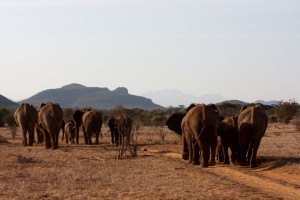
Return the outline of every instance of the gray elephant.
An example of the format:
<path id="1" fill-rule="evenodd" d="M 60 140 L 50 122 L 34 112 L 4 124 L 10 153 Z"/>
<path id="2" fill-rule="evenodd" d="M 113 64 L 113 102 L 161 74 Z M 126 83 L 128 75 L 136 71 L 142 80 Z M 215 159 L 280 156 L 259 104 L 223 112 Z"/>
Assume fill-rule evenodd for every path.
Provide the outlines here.
<path id="1" fill-rule="evenodd" d="M 85 112 L 82 117 L 82 129 L 84 134 L 85 144 L 92 144 L 92 142 L 91 138 L 94 133 L 96 136 L 95 144 L 99 144 L 99 137 L 101 130 L 103 121 L 102 118 L 102 113 L 95 110 L 91 110 Z"/>
<path id="2" fill-rule="evenodd" d="M 128 116 L 124 114 L 119 114 L 114 116 L 110 119 L 109 120 L 108 124 L 111 132 L 111 142 L 117 146 L 123 144 L 124 144 L 124 140 L 129 141 L 132 128 L 132 119 Z"/>
<path id="3" fill-rule="evenodd" d="M 39 129 L 43 132 L 45 141 L 46 148 L 58 149 L 58 140 L 59 134 L 63 121 L 63 111 L 61 108 L 59 104 L 49 103 L 45 104 L 42 104 L 40 110 L 39 108 L 38 117 L 38 125 Z"/>
<path id="4" fill-rule="evenodd" d="M 230 164 L 229 156 L 228 152 L 228 148 L 230 148 L 231 152 L 231 161 L 234 165 L 236 163 L 238 154 L 238 131 L 237 122 L 238 118 L 236 117 L 232 117 L 226 116 L 221 122 L 219 126 L 218 133 L 220 137 L 221 141 L 221 145 L 224 157 L 223 163 L 226 164 Z"/>
<path id="5" fill-rule="evenodd" d="M 244 106 L 241 110 L 238 119 L 238 139 L 240 155 L 239 161 L 241 165 L 250 165 L 251 168 L 257 167 L 256 158 L 257 153 L 261 140 L 265 133 L 268 125 L 268 119 L 267 114 L 263 111 L 259 105 L 252 106 L 245 108 Z M 245 158 L 247 154 L 247 159 Z"/>
<path id="6" fill-rule="evenodd" d="M 34 133 L 35 125 L 38 116 L 36 108 L 31 105 L 26 103 L 22 103 L 16 110 L 14 114 L 14 117 L 17 124 L 21 129 L 22 131 L 22 145 L 24 146 L 28 146 L 26 145 L 32 146 L 34 142 Z M 27 142 L 27 134 L 28 132 L 29 139 Z"/>
<path id="7" fill-rule="evenodd" d="M 182 133 L 183 141 L 183 159 L 189 160 L 189 163 L 196 164 L 200 164 L 199 159 L 199 149 L 201 152 L 201 166 L 206 167 L 215 165 L 215 159 L 217 143 L 217 132 L 219 124 L 219 114 L 218 110 L 214 104 L 207 105 L 203 104 L 198 104 L 188 110 L 187 114 L 184 117 L 181 124 Z"/>

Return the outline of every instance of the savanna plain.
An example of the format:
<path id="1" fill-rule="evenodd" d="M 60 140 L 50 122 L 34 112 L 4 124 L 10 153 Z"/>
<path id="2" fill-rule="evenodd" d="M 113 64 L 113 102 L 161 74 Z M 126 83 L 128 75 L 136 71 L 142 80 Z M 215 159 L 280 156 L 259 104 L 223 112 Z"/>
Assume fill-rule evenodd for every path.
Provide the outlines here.
<path id="1" fill-rule="evenodd" d="M 295 200 L 300 199 L 300 133 L 293 124 L 286 125 L 278 123 L 269 123 L 266 133 L 262 140 L 257 157 L 259 167 L 252 169 L 244 167 L 219 163 L 212 167 L 207 168 L 191 165 L 181 158 L 182 148 L 182 141 L 180 136 L 164 127 L 162 131 L 166 134 L 164 140 L 154 127 L 142 127 L 137 133 L 137 156 L 132 158 L 129 153 L 127 158 L 117 159 L 119 152 L 119 148 L 114 146 L 110 143 L 110 134 L 107 127 L 102 127 L 102 137 L 99 145 L 84 145 L 82 136 L 79 145 L 67 144 L 59 140 L 59 149 L 55 150 L 45 149 L 44 145 L 40 144 L 29 147 L 22 147 L 21 134 L 19 127 L 15 138 L 12 138 L 9 128 L 0 128 L 0 199 L 111 199 L 240 199 L 286 199 Z"/>

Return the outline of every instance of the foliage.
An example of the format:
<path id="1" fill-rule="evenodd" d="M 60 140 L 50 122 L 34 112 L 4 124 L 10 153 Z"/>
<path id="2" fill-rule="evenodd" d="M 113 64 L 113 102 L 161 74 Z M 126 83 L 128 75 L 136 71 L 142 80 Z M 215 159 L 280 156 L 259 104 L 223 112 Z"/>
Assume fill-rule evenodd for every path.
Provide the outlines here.
<path id="1" fill-rule="evenodd" d="M 73 112 L 74 112 L 72 108 L 65 108 L 64 110 L 63 108 L 64 120 L 66 121 L 72 119 Z"/>
<path id="2" fill-rule="evenodd" d="M 280 103 L 277 107 L 275 111 L 275 112 L 277 116 L 279 121 L 283 123 L 288 124 L 292 118 L 296 115 L 299 109 L 299 104 L 294 100 L 290 100 L 286 102 L 282 101 Z"/>
<path id="3" fill-rule="evenodd" d="M 219 111 L 221 116 L 237 116 L 241 108 L 241 106 L 236 104 L 227 103 L 223 103 L 217 106 L 217 107 Z"/>
<path id="4" fill-rule="evenodd" d="M 11 111 L 6 108 L 0 108 L 0 127 L 3 127 L 5 125 L 5 121 L 4 120 L 5 116 L 9 114 Z"/>

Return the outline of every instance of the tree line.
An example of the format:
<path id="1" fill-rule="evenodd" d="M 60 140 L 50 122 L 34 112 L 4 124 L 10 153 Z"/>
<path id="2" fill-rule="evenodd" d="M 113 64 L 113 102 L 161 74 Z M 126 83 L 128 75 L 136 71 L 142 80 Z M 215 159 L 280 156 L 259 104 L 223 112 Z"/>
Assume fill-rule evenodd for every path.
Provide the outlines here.
<path id="1" fill-rule="evenodd" d="M 108 110 L 100 110 L 103 114 L 103 121 L 106 126 L 109 118 L 115 114 L 120 113 L 126 114 L 134 120 L 138 120 L 145 126 L 164 126 L 167 119 L 170 115 L 176 112 L 185 112 L 185 106 L 181 105 L 177 107 L 169 107 L 165 109 L 150 110 L 146 110 L 138 108 L 130 109 L 125 108 L 121 105 L 117 105 L 115 108 Z M 265 110 L 269 118 L 269 122 L 279 122 L 287 124 L 293 119 L 298 119 L 295 121 L 300 121 L 300 109 L 299 103 L 294 100 L 290 100 L 288 101 L 283 101 L 276 105 L 271 106 L 269 105 L 261 105 L 263 110 Z M 2 107 L 0 110 L 0 127 L 6 126 L 11 127 L 17 125 L 15 124 L 14 115 L 15 109 Z M 220 116 L 237 116 L 242 106 L 236 104 L 225 103 L 221 104 L 216 105 L 220 112 Z M 63 108 L 64 116 L 64 120 L 71 119 L 73 112 L 77 109 L 69 108 Z"/>

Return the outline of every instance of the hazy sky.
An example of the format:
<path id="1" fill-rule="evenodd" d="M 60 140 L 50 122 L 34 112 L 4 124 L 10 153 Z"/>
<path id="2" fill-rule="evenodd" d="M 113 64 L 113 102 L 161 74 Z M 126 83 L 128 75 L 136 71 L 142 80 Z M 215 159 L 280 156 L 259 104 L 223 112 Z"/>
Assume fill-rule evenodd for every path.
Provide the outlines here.
<path id="1" fill-rule="evenodd" d="M 258 99 L 269 100 L 285 100 L 294 99 L 300 102 L 300 0 L 148 0 L 0 0 L 0 94 L 14 100 L 27 98 L 45 89 L 56 88 L 72 83 L 78 83 L 86 86 L 107 87 L 112 90 L 120 86 L 127 87 L 131 94 L 139 95 L 145 92 L 167 89 L 178 89 L 184 93 L 199 96 L 203 94 L 219 94 L 228 99 L 237 99 L 250 102 Z"/>

